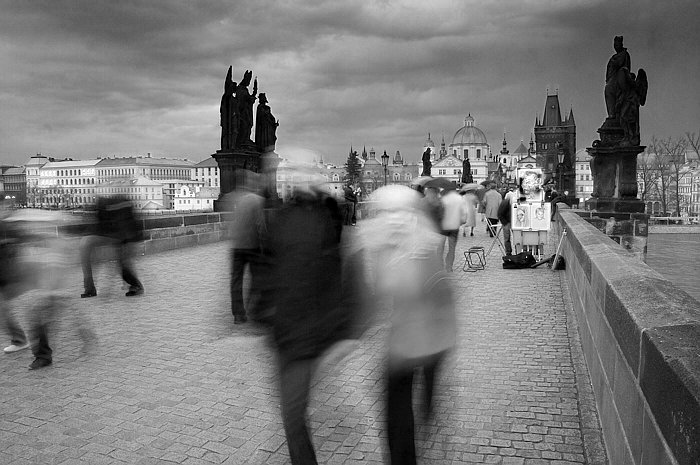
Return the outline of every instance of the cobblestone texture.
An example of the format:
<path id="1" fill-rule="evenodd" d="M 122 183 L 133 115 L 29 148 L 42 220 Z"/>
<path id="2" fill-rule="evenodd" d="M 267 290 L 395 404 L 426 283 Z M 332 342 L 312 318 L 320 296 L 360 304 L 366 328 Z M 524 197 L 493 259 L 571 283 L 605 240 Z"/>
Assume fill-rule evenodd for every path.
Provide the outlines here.
<path id="1" fill-rule="evenodd" d="M 38 371 L 28 371 L 30 351 L 0 355 L 0 463 L 8 465 L 33 464 L 283 464 L 289 461 L 280 419 L 275 367 L 264 329 L 250 324 L 234 326 L 231 321 L 228 290 L 228 243 L 218 243 L 141 257 L 135 266 L 147 290 L 143 296 L 127 299 L 113 262 L 96 266 L 97 298 L 79 299 L 82 282 L 79 269 L 72 270 L 67 306 L 53 335 L 54 365 Z M 458 295 L 459 342 L 442 371 L 433 418 L 418 421 L 417 443 L 421 464 L 478 463 L 512 465 L 606 463 L 589 381 L 561 275 L 544 266 L 525 270 L 503 270 L 497 246 L 487 258 L 486 271 L 462 273 L 463 252 L 467 246 L 492 244 L 480 225 L 474 237 L 459 237 L 456 270 L 451 277 Z M 386 323 L 378 318 L 351 356 L 336 364 L 322 364 L 313 385 L 309 419 L 320 463 L 332 464 L 387 464 L 383 396 L 383 345 Z M 97 344 L 84 348 L 78 333 L 85 322 L 97 333 Z"/>

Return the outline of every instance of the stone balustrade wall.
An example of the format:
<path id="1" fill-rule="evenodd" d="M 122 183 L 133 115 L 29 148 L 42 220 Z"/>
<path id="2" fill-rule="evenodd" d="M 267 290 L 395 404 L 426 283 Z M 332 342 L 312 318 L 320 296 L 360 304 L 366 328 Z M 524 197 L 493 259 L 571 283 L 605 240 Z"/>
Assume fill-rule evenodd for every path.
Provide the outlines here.
<path id="1" fill-rule="evenodd" d="M 559 236 L 565 227 L 567 233 L 561 249 L 566 262 L 565 272 L 578 322 L 582 343 L 592 381 L 609 458 L 611 464 L 660 465 L 700 465 L 700 303 L 675 286 L 574 211 L 561 209 L 557 214 L 554 230 Z"/>

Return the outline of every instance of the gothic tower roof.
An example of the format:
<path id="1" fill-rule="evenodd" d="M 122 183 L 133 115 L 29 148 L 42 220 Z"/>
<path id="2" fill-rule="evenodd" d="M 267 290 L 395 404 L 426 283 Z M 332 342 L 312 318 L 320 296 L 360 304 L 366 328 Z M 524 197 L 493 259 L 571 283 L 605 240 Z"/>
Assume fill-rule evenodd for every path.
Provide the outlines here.
<path id="1" fill-rule="evenodd" d="M 561 114 L 559 102 L 558 95 L 548 95 L 546 99 L 544 114 L 541 124 L 543 126 L 549 127 L 556 126 L 561 126 L 562 124 Z"/>

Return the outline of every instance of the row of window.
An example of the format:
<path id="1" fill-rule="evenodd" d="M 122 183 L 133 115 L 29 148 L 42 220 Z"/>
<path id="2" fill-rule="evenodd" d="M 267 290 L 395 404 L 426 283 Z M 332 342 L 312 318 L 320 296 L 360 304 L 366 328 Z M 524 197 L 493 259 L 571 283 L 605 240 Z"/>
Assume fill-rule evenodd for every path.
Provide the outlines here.
<path id="1" fill-rule="evenodd" d="M 463 158 L 465 159 L 469 158 L 469 149 L 464 149 L 463 152 Z M 480 149 L 476 149 L 476 159 L 481 159 L 482 150 Z M 453 149 L 453 155 L 458 158 L 458 153 L 457 149 Z"/>

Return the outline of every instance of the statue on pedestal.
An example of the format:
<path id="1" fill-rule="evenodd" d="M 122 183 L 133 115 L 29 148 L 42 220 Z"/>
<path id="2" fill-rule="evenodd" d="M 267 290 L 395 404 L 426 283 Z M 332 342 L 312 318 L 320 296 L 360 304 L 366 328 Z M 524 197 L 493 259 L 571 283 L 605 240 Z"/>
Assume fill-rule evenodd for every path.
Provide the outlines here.
<path id="1" fill-rule="evenodd" d="M 259 102 L 257 109 L 256 116 L 255 143 L 263 152 L 266 151 L 274 150 L 276 139 L 276 130 L 279 124 L 272 114 L 265 93 L 260 93 L 258 98 Z"/>
<path id="2" fill-rule="evenodd" d="M 229 67 L 224 86 L 224 92 L 221 99 L 220 110 L 221 142 L 221 151 L 229 151 L 235 147 L 237 136 L 238 127 L 237 114 L 237 102 L 234 93 L 237 84 L 232 80 L 232 67 Z"/>
<path id="3" fill-rule="evenodd" d="M 592 158 L 590 164 L 593 177 L 593 190 L 592 195 L 594 208 L 604 211 L 617 211 L 636 212 L 643 211 L 644 204 L 637 198 L 636 156 L 645 149 L 640 144 L 639 107 L 645 104 L 648 87 L 647 75 L 643 69 L 639 69 L 636 75 L 631 72 L 631 58 L 623 44 L 623 36 L 615 36 L 614 41 L 615 54 L 609 59 L 606 70 L 606 82 L 604 94 L 607 114 L 606 120 L 598 130 L 601 138 L 593 142 L 592 147 L 587 149 Z"/>
<path id="4" fill-rule="evenodd" d="M 431 149 L 427 148 L 423 154 L 422 156 L 423 170 L 421 174 L 421 176 L 431 176 L 431 169 L 432 165 L 431 160 Z"/>
<path id="5" fill-rule="evenodd" d="M 466 183 L 472 183 L 473 181 L 473 177 L 471 173 L 471 167 L 470 162 L 468 158 L 465 158 L 463 162 L 462 173 L 461 182 L 465 184 Z"/>
<path id="6" fill-rule="evenodd" d="M 623 44 L 623 36 L 615 36 L 614 41 L 614 48 L 616 52 L 609 60 L 606 70 L 606 82 L 604 94 L 607 113 L 607 118 L 601 129 L 602 140 L 600 143 L 604 145 L 635 146 L 640 145 L 639 112 L 639 106 L 645 105 L 648 86 L 647 75 L 643 69 L 639 69 L 636 75 L 631 72 L 631 61 L 630 56 Z"/>
<path id="7" fill-rule="evenodd" d="M 243 145 L 252 143 L 250 139 L 253 123 L 253 105 L 255 101 L 257 92 L 257 79 L 255 79 L 253 86 L 253 92 L 251 95 L 248 90 L 252 77 L 252 72 L 247 69 L 244 74 L 243 78 L 236 88 L 237 111 L 238 117 L 238 133 L 236 146 L 239 147 Z"/>

